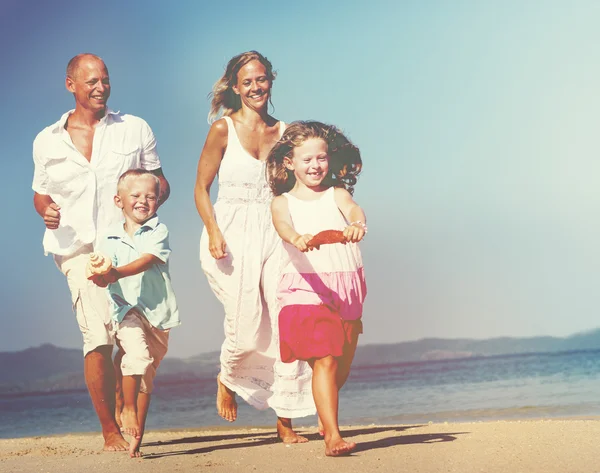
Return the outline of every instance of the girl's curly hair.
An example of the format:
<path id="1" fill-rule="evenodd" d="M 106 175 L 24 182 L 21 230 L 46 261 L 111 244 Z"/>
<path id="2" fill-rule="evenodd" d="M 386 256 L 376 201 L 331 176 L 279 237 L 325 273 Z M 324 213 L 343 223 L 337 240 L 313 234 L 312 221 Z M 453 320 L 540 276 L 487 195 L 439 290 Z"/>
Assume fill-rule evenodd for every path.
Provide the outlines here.
<path id="1" fill-rule="evenodd" d="M 268 156 L 266 169 L 268 182 L 274 195 L 280 195 L 292 189 L 296 181 L 293 171 L 287 169 L 284 164 L 284 158 L 292 158 L 294 148 L 300 146 L 307 140 L 311 138 L 323 139 L 327 144 L 329 160 L 329 172 L 322 183 L 328 187 L 342 187 L 352 194 L 362 167 L 362 162 L 359 149 L 350 142 L 339 129 L 332 125 L 328 125 L 315 121 L 297 121 L 290 124 L 286 129 L 280 140 L 274 146 Z"/>
<path id="2" fill-rule="evenodd" d="M 273 69 L 271 62 L 264 56 L 258 52 L 253 50 L 236 55 L 230 59 L 223 75 L 214 85 L 212 91 L 209 95 L 211 99 L 211 107 L 208 116 L 208 122 L 212 123 L 221 116 L 226 116 L 230 115 L 241 108 L 241 98 L 233 91 L 233 87 L 237 82 L 238 78 L 238 74 L 241 68 L 253 60 L 257 60 L 265 67 L 268 79 L 271 82 L 275 81 L 276 73 Z"/>

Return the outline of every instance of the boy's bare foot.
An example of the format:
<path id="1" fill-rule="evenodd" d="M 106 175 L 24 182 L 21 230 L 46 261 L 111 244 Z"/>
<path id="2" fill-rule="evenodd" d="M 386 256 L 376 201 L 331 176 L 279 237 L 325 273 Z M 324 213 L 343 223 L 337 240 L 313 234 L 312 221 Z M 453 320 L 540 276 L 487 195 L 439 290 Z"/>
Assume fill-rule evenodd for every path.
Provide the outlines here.
<path id="1" fill-rule="evenodd" d="M 103 451 L 109 452 L 126 451 L 129 447 L 129 443 L 124 439 L 120 433 L 114 432 L 116 433 L 110 433 L 105 435 L 105 441 Z"/>
<path id="2" fill-rule="evenodd" d="M 142 452 L 139 449 L 142 440 L 142 436 L 140 435 L 141 436 L 132 438 L 129 447 L 129 456 L 132 458 L 138 458 L 142 456 Z"/>
<path id="3" fill-rule="evenodd" d="M 291 424 L 291 420 L 287 419 L 278 418 L 277 423 L 277 433 L 282 442 L 286 444 L 304 443 L 309 442 L 307 438 L 298 434 L 292 429 Z"/>
<path id="4" fill-rule="evenodd" d="M 341 437 L 325 441 L 326 446 L 325 455 L 328 456 L 335 457 L 347 455 L 351 453 L 356 447 L 356 443 L 352 442 L 348 442 L 344 441 Z"/>
<path id="5" fill-rule="evenodd" d="M 236 421 L 237 416 L 237 403 L 235 397 L 235 393 L 225 386 L 220 380 L 220 372 L 217 376 L 217 381 L 218 387 L 216 405 L 218 413 L 222 418 L 230 422 Z"/>
<path id="6" fill-rule="evenodd" d="M 325 433 L 324 427 L 322 422 L 320 416 L 318 416 L 318 432 L 321 437 L 324 437 Z"/>
<path id="7" fill-rule="evenodd" d="M 130 435 L 134 438 L 140 438 L 141 433 L 137 416 L 137 412 L 133 409 L 128 408 L 124 407 L 121 413 L 122 431 L 124 433 Z"/>

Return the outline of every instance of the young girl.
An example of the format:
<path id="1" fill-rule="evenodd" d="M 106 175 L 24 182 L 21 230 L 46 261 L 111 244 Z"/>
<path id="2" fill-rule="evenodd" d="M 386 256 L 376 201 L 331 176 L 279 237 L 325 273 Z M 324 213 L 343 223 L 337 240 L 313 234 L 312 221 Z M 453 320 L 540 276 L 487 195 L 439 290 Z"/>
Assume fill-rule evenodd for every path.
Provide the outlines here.
<path id="1" fill-rule="evenodd" d="M 328 457 L 349 454 L 357 445 L 353 442 L 346 442 L 341 436 L 338 424 L 338 393 L 348 377 L 362 325 L 361 318 L 366 289 L 362 260 L 357 243 L 363 238 L 367 231 L 365 214 L 352 198 L 353 187 L 361 170 L 362 163 L 359 151 L 337 128 L 317 122 L 295 122 L 288 127 L 282 137 L 269 154 L 267 171 L 270 185 L 275 197 L 272 203 L 273 224 L 284 243 L 285 251 L 289 257 L 278 286 L 278 298 L 282 306 L 279 316 L 280 349 L 282 361 L 307 360 L 313 370 L 312 389 Z M 343 243 L 327 244 L 319 247 L 311 242 L 312 237 L 323 230 L 343 230 Z"/>

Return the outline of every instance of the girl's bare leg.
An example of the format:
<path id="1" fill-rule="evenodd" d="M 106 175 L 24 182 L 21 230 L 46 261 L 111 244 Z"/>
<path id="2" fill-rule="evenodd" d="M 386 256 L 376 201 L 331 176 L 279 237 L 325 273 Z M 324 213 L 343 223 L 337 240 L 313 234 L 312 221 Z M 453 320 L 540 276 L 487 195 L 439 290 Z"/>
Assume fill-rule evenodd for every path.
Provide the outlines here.
<path id="1" fill-rule="evenodd" d="M 313 370 L 313 378 L 312 383 L 313 395 L 319 416 L 324 428 L 324 439 L 326 447 L 325 452 L 326 456 L 339 456 L 349 454 L 357 445 L 353 442 L 346 442 L 341 436 L 338 423 L 338 390 L 336 378 L 338 365 L 338 361 L 332 356 L 327 356 L 323 358 L 312 360 L 309 362 Z"/>
<path id="2" fill-rule="evenodd" d="M 351 366 L 357 346 L 358 338 L 359 333 L 356 333 L 351 341 L 344 346 L 344 351 L 342 357 L 338 358 L 338 366 L 336 376 L 336 380 L 338 391 L 339 392 L 346 382 L 349 375 Z M 320 436 L 324 436 L 325 432 L 320 415 L 318 418 L 318 430 Z"/>

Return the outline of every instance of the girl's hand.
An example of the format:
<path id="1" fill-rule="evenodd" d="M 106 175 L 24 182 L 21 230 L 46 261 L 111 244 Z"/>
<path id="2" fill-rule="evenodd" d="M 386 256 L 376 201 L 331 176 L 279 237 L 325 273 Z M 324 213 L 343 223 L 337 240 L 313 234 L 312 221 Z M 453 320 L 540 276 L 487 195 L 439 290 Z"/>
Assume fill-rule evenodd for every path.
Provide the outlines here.
<path id="1" fill-rule="evenodd" d="M 209 250 L 212 257 L 216 259 L 221 259 L 227 256 L 226 249 L 226 243 L 220 230 L 217 230 L 209 235 Z"/>
<path id="2" fill-rule="evenodd" d="M 362 222 L 357 221 L 352 223 L 345 228 L 343 232 L 346 241 L 355 243 L 361 241 L 367 233 L 367 226 Z"/>
<path id="3" fill-rule="evenodd" d="M 291 242 L 299 251 L 304 252 L 309 251 L 307 250 L 312 250 L 312 247 L 309 247 L 307 243 L 313 238 L 313 235 L 309 234 L 304 234 L 306 235 L 298 235 L 291 240 Z"/>

